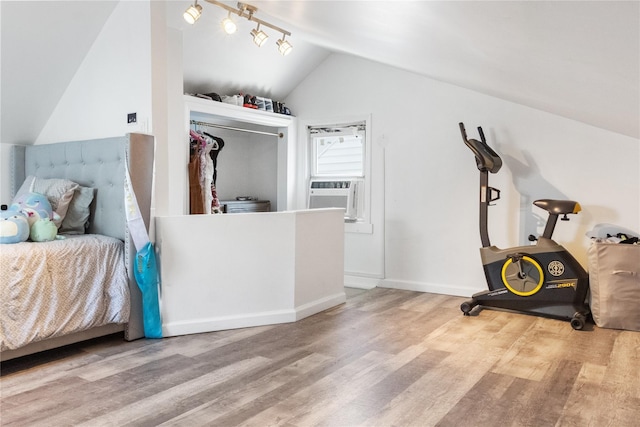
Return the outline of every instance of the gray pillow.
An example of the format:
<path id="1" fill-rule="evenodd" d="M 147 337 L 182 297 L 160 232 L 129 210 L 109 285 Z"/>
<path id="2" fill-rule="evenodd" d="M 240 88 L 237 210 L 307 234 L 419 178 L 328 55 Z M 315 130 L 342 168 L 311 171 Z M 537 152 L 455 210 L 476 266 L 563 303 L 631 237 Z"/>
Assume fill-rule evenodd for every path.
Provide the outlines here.
<path id="1" fill-rule="evenodd" d="M 94 188 L 79 186 L 75 191 L 73 198 L 69 206 L 65 216 L 59 229 L 59 234 L 84 234 L 89 223 L 90 211 L 90 206 L 94 198 L 95 190 Z"/>

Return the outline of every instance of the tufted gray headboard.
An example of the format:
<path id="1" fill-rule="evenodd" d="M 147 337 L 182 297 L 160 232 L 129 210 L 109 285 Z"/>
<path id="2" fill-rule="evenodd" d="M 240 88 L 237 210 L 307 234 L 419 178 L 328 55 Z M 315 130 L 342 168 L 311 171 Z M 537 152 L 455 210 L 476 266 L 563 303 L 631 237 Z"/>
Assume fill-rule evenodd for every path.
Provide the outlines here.
<path id="1" fill-rule="evenodd" d="M 89 233 L 106 235 L 125 241 L 126 256 L 129 261 L 129 279 L 131 294 L 131 320 L 125 331 L 127 340 L 144 336 L 142 321 L 141 295 L 133 277 L 133 261 L 135 250 L 129 239 L 124 208 L 124 187 L 125 173 L 124 160 L 128 158 L 132 184 L 147 230 L 149 229 L 154 157 L 154 136 L 133 133 L 120 137 L 27 146 L 14 146 L 11 159 L 12 195 L 15 194 L 27 176 L 32 175 L 41 178 L 65 178 L 84 186 L 96 189 L 94 200 L 91 207 Z"/>

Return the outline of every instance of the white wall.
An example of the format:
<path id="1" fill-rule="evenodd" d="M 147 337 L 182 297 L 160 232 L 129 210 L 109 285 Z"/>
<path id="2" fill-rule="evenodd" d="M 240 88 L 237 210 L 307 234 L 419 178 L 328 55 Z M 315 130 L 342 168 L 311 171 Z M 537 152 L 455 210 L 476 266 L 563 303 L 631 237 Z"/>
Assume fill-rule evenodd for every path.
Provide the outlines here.
<path id="1" fill-rule="evenodd" d="M 37 144 L 74 140 L 119 136 L 129 132 L 149 132 L 151 113 L 151 83 L 150 4 L 146 1 L 120 1 L 108 19 L 36 141 Z M 137 112 L 138 123 L 133 125 L 127 124 L 127 114 Z"/>
<path id="2" fill-rule="evenodd" d="M 0 204 L 4 204 L 9 205 L 11 202 L 11 190 L 10 183 L 11 185 L 10 170 L 10 162 L 11 150 L 12 144 L 0 144 Z"/>
<path id="3" fill-rule="evenodd" d="M 10 165 L 9 161 L 10 149 L 10 145 L 0 143 L 0 204 L 10 204 L 11 200 L 10 184 L 9 175 Z M 2 5 L 0 3 L 0 20 L 1 22 Z M 1 130 L 2 124 L 2 120 L 0 120 L 0 135 L 2 134 Z M 2 110 L 0 101 L 0 117 L 2 117 Z M 1 65 L 2 55 L 0 55 L 0 70 L 2 69 Z M 0 47 L 1 45 L 1 37 L 2 33 L 0 30 Z"/>
<path id="4" fill-rule="evenodd" d="M 154 40 L 152 44 L 152 55 L 162 57 L 166 68 L 166 88 L 167 92 L 166 123 L 159 121 L 156 116 L 157 107 L 154 100 L 153 133 L 156 139 L 155 174 L 154 182 L 155 186 L 155 214 L 164 215 L 175 213 L 182 213 L 183 208 L 186 204 L 186 196 L 183 179 L 171 179 L 172 165 L 171 159 L 182 159 L 179 153 L 175 153 L 175 146 L 172 142 L 178 145 L 186 140 L 185 131 L 183 91 L 183 56 L 182 52 L 183 42 L 181 31 L 165 27 L 166 35 L 166 44 L 164 50 L 162 44 Z M 155 27 L 165 24 L 166 18 L 159 22 L 153 17 L 152 24 L 152 33 Z M 186 164 L 173 161 L 173 163 L 183 174 L 186 169 Z M 162 81 L 157 81 L 153 87 L 153 92 L 159 91 Z M 151 2 L 154 6 L 160 2 Z M 164 133 L 166 138 L 161 137 Z"/>
<path id="5" fill-rule="evenodd" d="M 219 137 L 225 141 L 224 148 L 218 153 L 217 182 L 217 189 L 220 200 L 233 200 L 239 196 L 250 196 L 271 201 L 272 210 L 276 210 L 277 196 L 277 145 L 279 141 L 277 137 L 261 135 L 218 129 L 205 129 L 206 132 Z"/>
<path id="6" fill-rule="evenodd" d="M 478 174 L 472 153 L 463 143 L 457 124 L 463 120 L 470 137 L 479 138 L 475 126 L 482 126 L 490 144 L 502 155 L 505 165 L 498 174 L 490 177 L 490 184 L 503 190 L 502 199 L 490 210 L 489 229 L 493 244 L 504 247 L 526 244 L 527 234 L 540 234 L 543 228 L 537 217 L 546 215 L 530 204 L 536 198 L 568 198 L 581 202 L 584 211 L 569 222 L 559 222 L 554 238 L 566 246 L 585 265 L 588 241 L 583 234 L 598 223 L 609 222 L 640 231 L 640 179 L 637 163 L 640 153 L 640 141 L 624 136 L 376 63 L 344 55 L 333 54 L 287 97 L 287 105 L 294 107 L 301 124 L 310 119 L 372 114 L 374 235 L 347 235 L 345 270 L 371 276 L 385 274 L 380 285 L 461 295 L 469 295 L 486 287 L 479 258 L 478 205 Z M 381 253 L 384 257 L 384 266 L 379 265 Z M 305 141 L 300 128 L 300 141 Z"/>
<path id="7" fill-rule="evenodd" d="M 129 132 L 148 132 L 150 128 L 151 108 L 150 17 L 149 2 L 135 1 L 121 1 L 115 8 L 90 49 L 35 142 L 37 144 L 86 139 L 119 136 Z M 1 145 L 0 162 L 0 200 L 4 203 L 10 203 L 10 144 Z M 131 112 L 137 112 L 138 123 L 133 125 L 127 124 L 127 114 Z"/>
<path id="8" fill-rule="evenodd" d="M 156 4 L 145 1 L 121 1 L 117 5 L 97 37 L 36 140 L 35 144 L 119 136 L 132 132 L 150 133 L 152 128 L 151 51 L 150 5 Z M 3 203 L 10 198 L 10 172 L 9 167 L 10 145 L 2 144 L 0 173 L 2 186 L 0 196 Z M 127 124 L 127 114 L 137 112 L 137 124 Z M 162 27 L 166 28 L 162 14 Z"/>

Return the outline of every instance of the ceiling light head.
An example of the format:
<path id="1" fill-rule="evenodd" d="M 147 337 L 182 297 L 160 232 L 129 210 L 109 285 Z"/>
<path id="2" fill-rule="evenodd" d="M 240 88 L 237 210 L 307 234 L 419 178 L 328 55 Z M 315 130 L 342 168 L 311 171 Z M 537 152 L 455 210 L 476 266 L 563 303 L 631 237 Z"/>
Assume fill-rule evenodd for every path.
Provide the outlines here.
<path id="1" fill-rule="evenodd" d="M 184 13 L 183 16 L 186 22 L 190 24 L 194 24 L 200 17 L 202 12 L 202 8 L 201 6 L 197 4 L 197 0 L 195 0 L 194 4 L 190 6 L 189 7 Z"/>
<path id="2" fill-rule="evenodd" d="M 236 32 L 237 28 L 237 27 L 236 23 L 232 20 L 230 14 L 231 14 L 229 11 L 229 15 L 225 18 L 224 18 L 222 22 L 222 26 L 226 34 L 232 34 Z"/>
<path id="3" fill-rule="evenodd" d="M 261 30 L 260 29 L 260 24 L 258 24 L 257 28 L 252 30 L 250 33 L 253 38 L 254 43 L 259 47 L 260 47 L 267 41 L 268 37 L 268 35 Z"/>
<path id="4" fill-rule="evenodd" d="M 277 45 L 279 53 L 284 56 L 288 55 L 292 50 L 292 46 L 289 42 L 285 40 L 285 36 L 283 33 L 283 37 L 277 41 Z"/>

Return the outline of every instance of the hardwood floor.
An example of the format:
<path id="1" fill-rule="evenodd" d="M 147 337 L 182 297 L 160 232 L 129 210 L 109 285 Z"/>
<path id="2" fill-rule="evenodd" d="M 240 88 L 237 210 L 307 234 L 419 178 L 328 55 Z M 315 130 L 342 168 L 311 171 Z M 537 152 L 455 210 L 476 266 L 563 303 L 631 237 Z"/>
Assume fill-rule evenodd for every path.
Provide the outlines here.
<path id="1" fill-rule="evenodd" d="M 2 363 L 0 425 L 5 426 L 202 426 L 514 426 L 640 426 L 640 332 L 601 329 L 588 324 L 585 331 L 574 331 L 567 322 L 488 310 L 464 318 L 459 309 L 462 298 L 398 290 L 378 289 L 350 294 L 346 304 L 295 323 L 153 340 L 126 342 L 115 336 Z"/>

